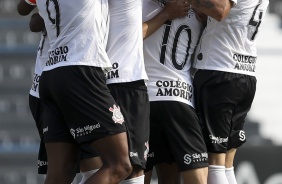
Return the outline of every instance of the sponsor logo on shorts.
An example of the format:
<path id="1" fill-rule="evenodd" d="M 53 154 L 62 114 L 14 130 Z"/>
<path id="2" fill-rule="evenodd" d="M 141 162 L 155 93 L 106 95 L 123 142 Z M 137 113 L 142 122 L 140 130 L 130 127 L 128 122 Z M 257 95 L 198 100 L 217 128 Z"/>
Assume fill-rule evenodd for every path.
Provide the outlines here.
<path id="1" fill-rule="evenodd" d="M 48 162 L 46 161 L 42 161 L 38 160 L 38 168 L 43 166 L 47 166 L 48 164 Z"/>
<path id="2" fill-rule="evenodd" d="M 224 138 L 218 137 L 212 136 L 214 135 L 209 135 L 209 138 L 213 141 L 211 142 L 217 144 L 224 143 L 228 142 L 228 137 Z"/>
<path id="3" fill-rule="evenodd" d="M 138 157 L 138 153 L 136 152 L 130 152 L 130 157 Z"/>
<path id="4" fill-rule="evenodd" d="M 245 133 L 242 129 L 239 133 L 239 138 L 240 136 L 239 140 L 241 141 L 245 141 L 246 137 L 245 138 Z"/>
<path id="5" fill-rule="evenodd" d="M 48 126 L 45 128 L 43 128 L 43 134 L 47 132 L 48 130 Z"/>
<path id="6" fill-rule="evenodd" d="M 189 154 L 185 154 L 184 157 L 184 163 L 188 165 L 191 165 L 189 164 L 198 162 L 207 161 L 208 159 L 208 155 L 205 151 L 204 153 L 195 153 L 191 155 Z"/>
<path id="7" fill-rule="evenodd" d="M 93 130 L 97 129 L 101 127 L 100 123 L 95 124 L 97 125 L 88 125 L 83 127 L 79 127 L 75 129 L 70 129 L 70 132 L 71 134 L 74 138 L 83 136 L 89 134 L 91 134 Z"/>
<path id="8" fill-rule="evenodd" d="M 149 145 L 148 141 L 146 142 L 145 143 L 146 150 L 144 152 L 144 157 L 146 161 L 148 156 L 149 150 Z"/>
<path id="9" fill-rule="evenodd" d="M 147 154 L 147 158 L 154 158 L 154 152 L 149 153 Z"/>
<path id="10" fill-rule="evenodd" d="M 111 107 L 110 106 L 109 111 L 113 112 L 113 114 L 112 118 L 115 123 L 123 124 L 124 120 L 124 118 L 120 110 L 120 107 L 115 105 L 114 103 L 113 107 Z"/>

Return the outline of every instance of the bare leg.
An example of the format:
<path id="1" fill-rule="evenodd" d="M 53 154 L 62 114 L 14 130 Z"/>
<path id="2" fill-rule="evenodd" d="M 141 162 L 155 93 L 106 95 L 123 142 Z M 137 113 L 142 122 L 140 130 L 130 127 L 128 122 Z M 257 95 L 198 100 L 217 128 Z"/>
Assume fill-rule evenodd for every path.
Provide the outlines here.
<path id="1" fill-rule="evenodd" d="M 108 184 L 117 184 L 127 177 L 132 171 L 132 167 L 130 163 L 128 150 L 127 133 L 121 133 L 119 134 L 113 135 L 102 138 L 92 143 L 93 149 L 97 151 L 101 157 L 103 164 L 99 171 L 90 177 L 86 182 L 86 184 L 101 184 L 99 183 Z"/>
<path id="2" fill-rule="evenodd" d="M 233 167 L 234 158 L 236 153 L 236 150 L 238 149 L 233 149 L 235 148 L 232 149 L 228 151 L 227 152 L 225 162 L 225 167 L 228 168 Z"/>
<path id="3" fill-rule="evenodd" d="M 155 166 L 158 178 L 158 183 L 161 184 L 180 184 L 181 181 L 180 176 L 180 172 L 179 174 L 178 169 L 176 163 L 171 164 L 163 163 Z"/>
<path id="4" fill-rule="evenodd" d="M 70 184 L 73 180 L 76 174 L 77 169 L 78 157 L 78 152 L 79 148 L 77 144 L 73 143 L 68 143 L 64 142 L 56 143 L 58 142 L 54 143 L 46 143 L 45 146 L 47 151 L 48 163 L 48 168 L 47 175 L 45 180 L 45 184 Z"/>
<path id="5" fill-rule="evenodd" d="M 225 171 L 225 164 L 226 154 L 224 153 L 209 153 L 209 163 L 208 180 L 208 184 L 224 184 L 228 183 L 227 176 L 226 178 Z"/>
<path id="6" fill-rule="evenodd" d="M 85 172 L 101 168 L 103 164 L 100 157 L 94 157 L 90 158 L 84 159 L 80 161 L 80 170 L 81 172 Z"/>
<path id="7" fill-rule="evenodd" d="M 205 168 L 199 168 L 186 171 L 181 173 L 183 177 L 184 184 L 207 184 L 208 172 L 208 167 L 203 167 Z"/>
<path id="8" fill-rule="evenodd" d="M 224 153 L 209 153 L 209 164 L 212 165 L 216 165 L 225 166 L 225 164 L 226 154 Z"/>
<path id="9" fill-rule="evenodd" d="M 236 152 L 236 149 L 232 149 L 228 151 L 226 155 L 226 159 L 225 166 L 226 167 L 225 172 L 227 179 L 229 183 L 230 184 L 237 184 L 237 183 L 234 171 L 233 163 Z"/>
<path id="10" fill-rule="evenodd" d="M 145 173 L 145 179 L 144 184 L 150 184 L 151 183 L 151 179 L 153 170 L 146 172 Z"/>

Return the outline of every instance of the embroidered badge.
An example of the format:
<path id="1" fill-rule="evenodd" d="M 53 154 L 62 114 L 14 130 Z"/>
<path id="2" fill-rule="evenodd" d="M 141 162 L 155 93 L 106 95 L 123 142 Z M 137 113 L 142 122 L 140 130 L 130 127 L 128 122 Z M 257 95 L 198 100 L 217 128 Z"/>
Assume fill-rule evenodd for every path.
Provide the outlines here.
<path id="1" fill-rule="evenodd" d="M 120 107 L 115 105 L 114 103 L 113 107 L 111 107 L 110 106 L 109 111 L 113 112 L 113 114 L 112 118 L 115 123 L 123 124 L 122 123 L 124 122 L 124 118 L 120 110 Z"/>

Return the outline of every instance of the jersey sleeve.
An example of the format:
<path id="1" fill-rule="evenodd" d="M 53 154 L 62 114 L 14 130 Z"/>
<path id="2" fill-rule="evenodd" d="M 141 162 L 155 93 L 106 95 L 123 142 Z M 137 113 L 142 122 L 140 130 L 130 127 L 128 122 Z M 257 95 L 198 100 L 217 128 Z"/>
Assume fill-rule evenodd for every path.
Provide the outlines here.
<path id="1" fill-rule="evenodd" d="M 25 0 L 25 2 L 29 4 L 29 5 L 36 6 L 36 0 Z"/>

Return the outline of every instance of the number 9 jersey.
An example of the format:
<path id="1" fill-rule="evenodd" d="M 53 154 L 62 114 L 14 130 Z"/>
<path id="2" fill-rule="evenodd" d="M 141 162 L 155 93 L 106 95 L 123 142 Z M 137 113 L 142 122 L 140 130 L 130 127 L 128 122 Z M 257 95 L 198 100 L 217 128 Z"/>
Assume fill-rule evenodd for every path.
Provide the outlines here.
<path id="1" fill-rule="evenodd" d="M 192 79 L 190 74 L 191 58 L 197 44 L 203 26 L 196 18 L 195 12 L 191 8 L 185 17 L 168 21 L 155 32 L 145 40 L 143 46 L 146 71 L 149 78 L 148 85 L 149 101 L 176 101 L 184 103 L 194 107 L 194 101 Z M 163 9 L 158 2 L 159 1 L 147 0 L 143 0 L 143 22 L 151 19 Z"/>
<path id="2" fill-rule="evenodd" d="M 255 76 L 255 73 L 257 57 L 256 42 L 260 26 L 264 18 L 269 2 L 269 0 L 232 0 L 234 4 L 230 11 L 228 16 L 223 20 L 219 22 L 209 16 L 207 23 L 207 26 L 203 33 L 202 37 L 196 52 L 195 68 L 200 69 L 213 70 L 236 73 Z"/>
<path id="3" fill-rule="evenodd" d="M 44 20 L 50 44 L 49 55 L 49 59 L 46 64 L 44 71 L 63 66 L 76 65 L 85 65 L 106 68 L 110 68 L 111 66 L 110 62 L 105 50 L 108 37 L 109 25 L 108 0 L 37 0 L 37 5 L 40 15 Z"/>

